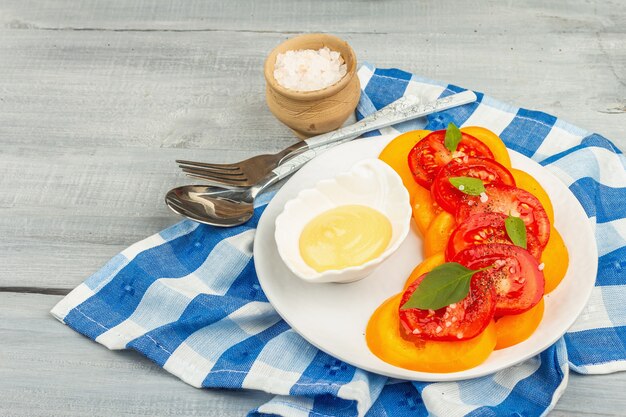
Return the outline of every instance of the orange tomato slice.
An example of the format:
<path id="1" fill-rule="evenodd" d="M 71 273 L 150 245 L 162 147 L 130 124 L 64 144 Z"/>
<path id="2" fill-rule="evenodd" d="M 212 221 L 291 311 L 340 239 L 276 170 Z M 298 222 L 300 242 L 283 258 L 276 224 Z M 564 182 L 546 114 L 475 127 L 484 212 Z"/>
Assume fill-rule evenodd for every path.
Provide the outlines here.
<path id="1" fill-rule="evenodd" d="M 552 226 L 550 234 L 550 238 L 542 254 L 541 260 L 544 264 L 545 292 L 546 294 L 554 290 L 562 280 L 566 274 L 569 262 L 569 257 L 567 248 L 560 233 Z"/>
<path id="2" fill-rule="evenodd" d="M 535 196 L 540 202 L 547 214 L 550 224 L 554 224 L 554 210 L 550 199 L 547 193 L 537 180 L 529 174 L 523 171 L 511 167 L 510 171 L 515 180 L 517 187 L 529 192 Z"/>
<path id="3" fill-rule="evenodd" d="M 445 261 L 445 257 L 444 252 L 440 252 L 428 257 L 421 262 L 411 273 L 404 286 L 403 293 L 410 286 L 413 281 L 425 273 L 429 272 L 437 266 L 442 265 Z"/>
<path id="4" fill-rule="evenodd" d="M 434 341 L 426 341 L 419 343 L 410 342 L 401 337 L 398 312 L 401 294 L 397 294 L 385 301 L 374 313 L 369 320 L 366 331 L 366 341 L 371 351 L 383 361 L 399 367 L 416 371 L 444 373 L 462 371 L 479 365 L 490 355 L 496 344 L 496 329 L 493 320 L 482 333 L 472 339 L 448 342 Z"/>
<path id="5" fill-rule="evenodd" d="M 411 201 L 413 218 L 423 237 L 425 235 L 428 228 L 433 220 L 442 210 L 434 201 L 429 190 L 417 184 L 416 185 Z"/>
<path id="6" fill-rule="evenodd" d="M 496 320 L 495 326 L 497 335 L 497 342 L 495 348 L 496 350 L 510 347 L 523 341 L 530 337 L 539 325 L 542 319 L 544 311 L 544 302 L 543 297 L 539 303 L 529 310 L 521 314 L 504 316 Z"/>
<path id="7" fill-rule="evenodd" d="M 411 197 L 413 196 L 417 187 L 421 187 L 415 181 L 408 165 L 408 155 L 410 151 L 415 145 L 419 141 L 430 133 L 430 131 L 424 130 L 416 130 L 407 132 L 398 136 L 386 145 L 379 155 L 379 159 L 391 166 L 398 174 L 401 178 Z"/>
<path id="8" fill-rule="evenodd" d="M 442 211 L 433 219 L 424 236 L 424 256 L 429 257 L 439 252 L 444 252 L 447 246 L 450 237 L 456 225 L 455 217 L 448 212 Z"/>
<path id="9" fill-rule="evenodd" d="M 507 168 L 511 168 L 511 162 L 509 154 L 505 144 L 495 133 L 485 128 L 476 126 L 468 126 L 460 129 L 461 131 L 473 136 L 485 144 L 492 152 L 495 160 Z"/>

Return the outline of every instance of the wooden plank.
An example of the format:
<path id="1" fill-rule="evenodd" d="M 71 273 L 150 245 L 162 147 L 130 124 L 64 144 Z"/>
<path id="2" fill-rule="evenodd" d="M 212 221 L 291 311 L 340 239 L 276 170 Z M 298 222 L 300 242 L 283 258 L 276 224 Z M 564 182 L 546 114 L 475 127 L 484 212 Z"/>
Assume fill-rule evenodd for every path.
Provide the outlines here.
<path id="1" fill-rule="evenodd" d="M 28 295 L 0 293 L 0 315 L 3 319 L 0 323 L 0 416 L 112 416 L 133 415 L 156 416 L 241 416 L 271 398 L 269 394 L 253 391 L 201 390 L 187 385 L 135 352 L 112 352 L 76 333 L 50 316 L 48 310 L 62 297 L 47 295 Z"/>
<path id="2" fill-rule="evenodd" d="M 250 56 L 249 49 L 254 38 L 253 34 L 243 34 L 235 39 L 224 34 L 213 34 L 206 40 L 189 33 L 130 33 L 67 32 L 0 30 L 0 81 L 2 121 L 0 136 L 5 144 L 45 146 L 51 150 L 68 147 L 88 151 L 90 147 L 212 148 L 216 150 L 236 149 L 252 151 L 275 148 L 277 143 L 291 141 L 291 133 L 275 121 L 264 102 L 264 82 L 261 70 L 264 48 Z"/>
<path id="3" fill-rule="evenodd" d="M 510 32 L 525 33 L 531 31 L 551 32 L 556 25 L 570 31 L 603 30 L 624 31 L 624 4 L 619 0 L 592 2 L 581 0 L 562 2 L 547 2 L 540 0 L 529 0 L 517 2 L 504 2 L 493 0 L 472 3 L 430 0 L 426 1 L 396 0 L 381 2 L 355 2 L 347 0 L 328 2 L 294 2 L 287 0 L 258 1 L 240 0 L 234 3 L 211 1 L 188 1 L 182 8 L 170 2 L 150 2 L 117 0 L 104 3 L 65 0 L 43 3 L 36 0 L 5 0 L 1 7 L 0 21 L 13 28 L 35 29 L 39 28 L 97 30 L 177 30 L 241 32 L 245 31 L 290 33 L 325 31 L 345 33 L 413 33 L 425 24 L 436 33 L 462 32 L 476 30 L 499 34 Z"/>
<path id="4" fill-rule="evenodd" d="M 199 390 L 191 387 L 172 376 L 135 352 L 110 351 L 80 335 L 58 322 L 48 314 L 49 309 L 62 297 L 51 295 L 19 294 L 0 293 L 0 338 L 2 344 L 0 358 L 0 416 L 108 416 L 115 415 L 178 416 L 240 416 L 271 398 L 267 393 L 249 391 Z M 626 408 L 626 399 L 623 394 L 623 387 L 626 382 L 626 373 L 617 373 L 612 375 L 590 376 L 571 375 L 568 387 L 552 415 L 557 416 L 619 416 Z"/>

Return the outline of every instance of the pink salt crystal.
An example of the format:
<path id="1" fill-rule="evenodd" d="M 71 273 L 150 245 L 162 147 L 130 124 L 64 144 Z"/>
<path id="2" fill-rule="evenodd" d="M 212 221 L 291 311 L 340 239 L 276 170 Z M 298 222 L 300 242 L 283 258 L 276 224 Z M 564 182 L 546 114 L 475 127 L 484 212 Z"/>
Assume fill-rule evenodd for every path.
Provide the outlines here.
<path id="1" fill-rule="evenodd" d="M 311 91 L 323 89 L 334 84 L 346 75 L 347 71 L 347 67 L 339 52 L 331 50 L 327 47 L 317 50 L 302 50 L 288 51 L 277 55 L 274 71 L 274 77 L 279 84 L 284 87 L 292 90 L 301 91 Z"/>

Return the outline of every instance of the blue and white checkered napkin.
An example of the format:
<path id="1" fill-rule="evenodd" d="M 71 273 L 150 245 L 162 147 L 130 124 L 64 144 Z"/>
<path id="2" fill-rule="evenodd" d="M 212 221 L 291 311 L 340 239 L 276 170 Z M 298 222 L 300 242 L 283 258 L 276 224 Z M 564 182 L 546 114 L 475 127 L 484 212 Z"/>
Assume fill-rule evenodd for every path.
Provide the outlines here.
<path id="1" fill-rule="evenodd" d="M 595 228 L 600 258 L 597 282 L 589 304 L 571 330 L 548 350 L 524 363 L 489 376 L 463 382 L 429 383 L 395 381 L 357 369 L 316 349 L 290 329 L 270 305 L 258 283 L 251 255 L 255 229 L 267 201 L 260 203 L 251 222 L 237 228 L 221 229 L 184 221 L 123 251 L 56 305 L 51 313 L 73 329 L 112 349 L 135 349 L 192 386 L 258 389 L 277 395 L 269 402 L 252 411 L 251 415 L 274 414 L 288 416 L 382 416 L 543 415 L 553 407 L 566 386 L 568 371 L 601 374 L 626 369 L 626 269 L 626 159 L 612 143 L 597 134 L 591 134 L 547 114 L 508 106 L 478 93 L 478 102 L 387 129 L 384 133 L 421 129 L 444 129 L 451 120 L 458 125 L 483 125 L 500 135 L 508 147 L 536 160 L 562 180 L 580 201 Z M 358 71 L 363 91 L 356 115 L 363 117 L 407 93 L 430 99 L 462 91 L 459 87 L 426 80 L 402 71 L 378 69 L 365 65 Z"/>

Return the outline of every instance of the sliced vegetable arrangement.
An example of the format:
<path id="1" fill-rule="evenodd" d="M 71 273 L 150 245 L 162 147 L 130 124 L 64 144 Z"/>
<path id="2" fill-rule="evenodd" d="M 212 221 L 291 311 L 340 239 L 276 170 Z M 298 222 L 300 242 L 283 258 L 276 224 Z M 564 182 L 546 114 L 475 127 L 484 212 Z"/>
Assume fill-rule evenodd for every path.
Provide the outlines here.
<path id="1" fill-rule="evenodd" d="M 371 318 L 366 333 L 368 346 L 380 358 L 396 366 L 425 372 L 452 372 L 464 370 L 482 363 L 494 349 L 502 349 L 519 343 L 528 338 L 538 326 L 543 316 L 543 295 L 556 287 L 567 271 L 567 250 L 559 234 L 553 227 L 553 210 L 548 195 L 532 176 L 511 167 L 510 158 L 503 142 L 492 132 L 484 128 L 472 127 L 459 129 L 451 123 L 445 131 L 414 131 L 398 136 L 381 152 L 380 158 L 397 171 L 410 194 L 415 224 L 424 237 L 424 261 L 418 265 L 408 279 L 403 292 L 389 299 L 378 308 Z M 469 356 L 459 361 L 458 354 Z"/>

